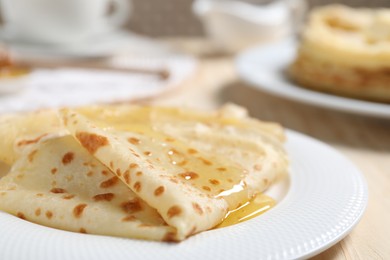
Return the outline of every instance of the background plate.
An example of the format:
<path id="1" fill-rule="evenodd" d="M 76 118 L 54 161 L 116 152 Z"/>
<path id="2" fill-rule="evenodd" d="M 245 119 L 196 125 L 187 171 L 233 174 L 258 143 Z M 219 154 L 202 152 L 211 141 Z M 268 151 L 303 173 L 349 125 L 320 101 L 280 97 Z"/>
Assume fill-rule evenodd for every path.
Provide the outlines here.
<path id="1" fill-rule="evenodd" d="M 289 130 L 286 147 L 291 161 L 289 184 L 280 186 L 286 190 L 279 204 L 261 216 L 233 226 L 201 233 L 180 243 L 164 243 L 72 233 L 36 225 L 7 214 L 0 212 L 0 259 L 38 259 L 45 260 L 60 259 L 103 259 L 107 260 L 132 259 L 184 259 L 188 260 L 209 259 L 231 259 L 236 260 L 249 259 L 287 259 L 306 258 L 325 250 L 346 236 L 361 218 L 367 203 L 367 189 L 364 179 L 356 167 L 336 151 L 328 146 L 311 138 Z"/>
<path id="2" fill-rule="evenodd" d="M 241 77 L 256 88 L 263 91 L 282 97 L 313 105 L 359 114 L 386 118 L 390 118 L 390 104 L 379 103 L 354 99 L 333 95 L 306 89 L 296 85 L 287 79 L 284 72 L 289 64 L 294 60 L 296 49 L 296 43 L 292 39 L 264 46 L 259 47 L 243 52 L 236 60 L 236 66 Z"/>

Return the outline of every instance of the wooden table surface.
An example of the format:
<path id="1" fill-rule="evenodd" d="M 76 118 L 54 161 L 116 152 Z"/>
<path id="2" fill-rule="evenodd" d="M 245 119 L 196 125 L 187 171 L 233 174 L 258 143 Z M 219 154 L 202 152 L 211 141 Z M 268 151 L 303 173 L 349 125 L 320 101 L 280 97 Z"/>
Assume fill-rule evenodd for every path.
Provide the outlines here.
<path id="1" fill-rule="evenodd" d="M 390 119 L 380 119 L 348 114 L 303 104 L 275 97 L 261 92 L 252 88 L 247 84 L 240 80 L 234 68 L 234 62 L 232 56 L 221 56 L 212 58 L 201 58 L 197 74 L 185 82 L 178 91 L 160 97 L 152 103 L 166 105 L 181 105 L 193 107 L 210 109 L 218 107 L 227 102 L 233 102 L 247 108 L 252 116 L 264 120 L 269 120 L 281 123 L 284 127 L 304 133 L 328 143 L 354 162 L 363 173 L 368 184 L 369 192 L 369 201 L 367 209 L 360 222 L 347 237 L 337 244 L 314 258 L 315 260 L 326 259 L 390 259 Z M 196 46 L 190 42 L 180 42 L 180 46 L 193 53 L 197 52 Z M 178 46 L 176 41 L 174 46 Z"/>

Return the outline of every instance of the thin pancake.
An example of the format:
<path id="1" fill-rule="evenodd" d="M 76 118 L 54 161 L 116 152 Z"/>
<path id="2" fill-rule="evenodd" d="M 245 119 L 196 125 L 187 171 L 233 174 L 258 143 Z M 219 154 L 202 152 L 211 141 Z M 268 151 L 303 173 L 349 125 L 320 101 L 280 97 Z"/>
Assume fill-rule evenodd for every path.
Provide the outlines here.
<path id="1" fill-rule="evenodd" d="M 69 136 L 54 137 L 40 142 L 25 150 L 22 156 L 15 164 L 9 174 L 0 180 L 0 209 L 33 222 L 47 226 L 77 232 L 115 236 L 157 240 L 170 239 L 170 234 L 174 232 L 173 228 L 169 227 L 156 211 L 143 201 L 125 185 L 108 169 L 81 147 L 73 137 Z"/>
<path id="2" fill-rule="evenodd" d="M 194 111 L 186 109 L 133 106 L 90 107 L 80 108 L 74 111 L 62 110 L 60 114 L 61 120 L 55 117 L 55 111 L 45 111 L 36 123 L 33 119 L 35 114 L 8 116 L 6 125 L 0 127 L 0 131 L 6 139 L 2 160 L 10 165 L 14 163 L 11 173 L 0 180 L 0 188 L 5 195 L 0 201 L 0 209 L 41 224 L 72 231 L 86 231 L 90 233 L 159 240 L 182 240 L 188 236 L 211 228 L 220 223 L 229 210 L 233 210 L 267 188 L 287 167 L 286 156 L 282 146 L 284 138 L 282 129 L 278 124 L 260 122 L 249 118 L 243 109 L 230 105 L 211 113 Z M 126 198 L 110 194 L 127 193 L 131 201 L 140 201 L 146 213 L 134 216 L 127 216 L 135 223 L 117 222 L 124 219 L 125 210 L 133 210 L 138 207 L 124 202 Z M 92 162 L 105 175 L 109 173 L 111 177 L 106 179 L 97 179 L 87 160 Z M 104 222 L 95 221 L 88 211 L 95 207 L 100 208 L 99 214 L 105 215 Z M 59 197 L 59 193 L 49 191 L 58 188 L 76 196 L 68 202 Z M 31 205 L 37 205 L 49 212 L 49 216 L 35 216 Z M 83 218 L 73 219 L 70 214 L 78 205 L 82 205 Z M 36 193 L 44 193 L 45 199 L 32 196 L 32 203 L 14 203 Z M 74 158 L 84 158 L 82 163 L 76 161 L 63 168 L 52 166 Z M 101 183 L 115 181 L 112 191 L 105 193 Z M 79 182 L 78 186 L 72 186 L 57 176 L 66 176 Z M 13 193 L 7 189 L 12 185 L 18 187 Z M 85 184 L 91 192 L 86 195 L 84 189 Z M 31 173 L 31 178 L 17 177 Z M 66 155 L 70 147 L 74 156 Z M 16 121 L 17 129 L 10 127 Z M 41 120 L 42 130 L 37 127 Z M 37 158 L 41 160 L 41 164 L 36 163 Z M 42 186 L 35 186 L 41 180 Z M 115 227 L 111 231 L 111 221 Z"/>

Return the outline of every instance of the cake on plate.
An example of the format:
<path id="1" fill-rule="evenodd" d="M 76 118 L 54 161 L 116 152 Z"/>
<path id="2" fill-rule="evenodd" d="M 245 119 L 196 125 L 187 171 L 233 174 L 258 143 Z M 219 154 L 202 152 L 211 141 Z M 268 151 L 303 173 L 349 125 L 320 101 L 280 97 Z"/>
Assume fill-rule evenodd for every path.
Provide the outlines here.
<path id="1" fill-rule="evenodd" d="M 390 102 L 390 9 L 380 8 L 381 9 L 353 8 L 341 5 L 330 5 L 314 9 L 310 14 L 306 25 L 303 30 L 301 41 L 296 58 L 288 70 L 290 77 L 301 86 L 334 94 L 356 98 L 382 102 Z"/>

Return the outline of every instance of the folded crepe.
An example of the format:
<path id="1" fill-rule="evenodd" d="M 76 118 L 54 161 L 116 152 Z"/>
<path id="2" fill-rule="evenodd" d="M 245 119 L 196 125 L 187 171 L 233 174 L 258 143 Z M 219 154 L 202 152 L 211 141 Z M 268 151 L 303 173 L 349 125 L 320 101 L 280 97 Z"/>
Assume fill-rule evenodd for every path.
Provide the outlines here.
<path id="1" fill-rule="evenodd" d="M 0 159 L 12 167 L 8 174 L 0 179 L 0 209 L 24 219 L 47 226 L 77 232 L 155 240 L 180 241 L 191 235 L 212 228 L 221 222 L 228 212 L 247 202 L 254 196 L 263 191 L 286 170 L 287 161 L 283 146 L 284 135 L 281 127 L 272 123 L 265 123 L 249 118 L 244 110 L 236 106 L 229 105 L 215 112 L 210 113 L 174 108 L 145 107 L 139 106 L 90 107 L 74 110 L 61 109 L 57 118 L 56 111 L 44 111 L 27 115 L 7 116 L 0 119 L 4 123 L 0 129 L 0 134 L 5 137 L 1 146 L 7 148 L 0 152 Z"/>

